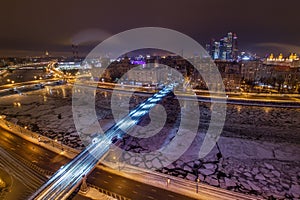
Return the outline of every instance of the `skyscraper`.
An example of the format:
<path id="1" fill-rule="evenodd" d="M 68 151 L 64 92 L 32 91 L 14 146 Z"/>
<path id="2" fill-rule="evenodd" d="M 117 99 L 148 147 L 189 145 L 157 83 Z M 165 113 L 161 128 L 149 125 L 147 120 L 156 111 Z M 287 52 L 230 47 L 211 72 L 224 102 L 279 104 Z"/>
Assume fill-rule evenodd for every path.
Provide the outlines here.
<path id="1" fill-rule="evenodd" d="M 219 60 L 232 61 L 237 59 L 238 57 L 238 46 L 237 39 L 238 39 L 236 34 L 232 32 L 228 32 L 226 36 L 222 38 L 218 41 L 213 40 L 212 39 L 211 44 L 206 45 L 206 49 L 207 51 L 211 56 L 214 60 Z"/>
<path id="2" fill-rule="evenodd" d="M 213 54 L 213 59 L 215 60 L 220 59 L 220 42 L 215 41 L 214 43 Z"/>
<path id="3" fill-rule="evenodd" d="M 226 60 L 232 60 L 233 58 L 232 54 L 233 50 L 233 34 L 234 33 L 230 32 L 227 34 L 227 38 L 226 51 Z"/>
<path id="4" fill-rule="evenodd" d="M 222 60 L 227 60 L 227 49 L 228 39 L 229 38 L 225 37 L 221 39 L 220 42 L 220 52 L 219 59 Z"/>
<path id="5" fill-rule="evenodd" d="M 238 57 L 239 52 L 238 47 L 238 38 L 235 32 L 233 35 L 233 44 L 232 48 L 233 50 L 232 57 L 235 61 Z"/>

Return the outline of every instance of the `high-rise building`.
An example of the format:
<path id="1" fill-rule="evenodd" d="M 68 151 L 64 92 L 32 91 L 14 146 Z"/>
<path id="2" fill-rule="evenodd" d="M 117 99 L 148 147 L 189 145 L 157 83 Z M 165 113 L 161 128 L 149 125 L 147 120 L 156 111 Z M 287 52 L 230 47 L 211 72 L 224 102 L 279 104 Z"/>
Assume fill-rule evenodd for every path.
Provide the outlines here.
<path id="1" fill-rule="evenodd" d="M 220 49 L 221 45 L 220 47 L 220 42 L 216 42 L 218 41 L 214 42 L 213 53 L 213 59 L 215 60 L 220 59 Z"/>
<path id="2" fill-rule="evenodd" d="M 210 44 L 206 44 L 206 48 L 205 46 L 206 51 L 210 54 L 209 55 L 211 55 L 210 52 L 211 54 L 212 48 L 211 50 L 212 45 Z"/>
<path id="3" fill-rule="evenodd" d="M 207 51 L 211 56 L 214 60 L 221 60 L 232 61 L 237 59 L 238 57 L 238 44 L 237 40 L 238 40 L 237 36 L 235 33 L 229 32 L 226 36 L 222 38 L 218 41 L 212 40 L 211 44 L 206 45 L 206 49 Z"/>
<path id="4" fill-rule="evenodd" d="M 225 37 L 221 39 L 220 42 L 220 54 L 218 59 L 223 60 L 227 60 L 227 47 L 228 41 L 227 37 Z"/>
<path id="5" fill-rule="evenodd" d="M 238 57 L 239 52 L 238 47 L 238 38 L 235 32 L 233 35 L 233 41 L 232 46 L 233 44 L 232 48 L 233 52 L 232 53 L 232 57 L 235 61 Z"/>
<path id="6" fill-rule="evenodd" d="M 233 56 L 232 58 L 233 46 L 233 34 L 234 33 L 230 32 L 227 34 L 227 38 L 226 51 L 226 60 L 232 60 Z"/>

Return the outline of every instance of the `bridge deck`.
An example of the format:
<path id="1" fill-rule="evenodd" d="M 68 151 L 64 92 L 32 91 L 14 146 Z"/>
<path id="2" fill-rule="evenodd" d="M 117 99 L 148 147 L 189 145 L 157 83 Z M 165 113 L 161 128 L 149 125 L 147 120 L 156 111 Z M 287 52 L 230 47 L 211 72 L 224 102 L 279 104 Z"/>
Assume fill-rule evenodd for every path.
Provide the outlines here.
<path id="1" fill-rule="evenodd" d="M 141 121 L 142 117 L 146 115 L 155 105 L 165 97 L 172 92 L 174 85 L 170 84 L 149 98 L 144 102 L 138 106 L 116 124 L 106 131 L 104 135 L 100 135 L 96 137 L 96 143 L 92 143 L 86 147 L 83 151 L 67 164 L 60 169 L 39 189 L 28 199 L 42 200 L 55 199 L 65 199 L 81 184 L 82 178 L 90 173 L 109 149 L 113 142 L 116 137 L 122 138 L 125 132 L 130 129 Z"/>

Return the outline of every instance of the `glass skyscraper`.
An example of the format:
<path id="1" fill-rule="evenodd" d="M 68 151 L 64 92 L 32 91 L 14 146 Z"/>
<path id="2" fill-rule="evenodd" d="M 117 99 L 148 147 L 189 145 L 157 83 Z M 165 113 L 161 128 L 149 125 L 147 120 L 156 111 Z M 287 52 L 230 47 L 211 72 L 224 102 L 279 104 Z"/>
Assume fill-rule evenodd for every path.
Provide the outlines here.
<path id="1" fill-rule="evenodd" d="M 235 33 L 229 32 L 226 36 L 222 38 L 218 41 L 212 40 L 211 44 L 206 45 L 206 49 L 213 59 L 216 60 L 233 61 L 237 59 L 238 55 L 238 47 L 237 36 Z"/>

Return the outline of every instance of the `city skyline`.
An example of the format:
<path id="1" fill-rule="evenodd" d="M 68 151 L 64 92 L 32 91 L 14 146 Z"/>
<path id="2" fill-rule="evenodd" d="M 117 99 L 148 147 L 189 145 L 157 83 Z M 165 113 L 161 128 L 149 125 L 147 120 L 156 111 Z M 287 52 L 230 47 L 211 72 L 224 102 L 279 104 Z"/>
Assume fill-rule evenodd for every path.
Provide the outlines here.
<path id="1" fill-rule="evenodd" d="M 299 18 L 296 11 L 300 1 L 289 0 L 282 4 L 275 3 L 271 1 L 258 1 L 244 2 L 242 6 L 238 1 L 229 1 L 216 0 L 212 1 L 204 1 L 178 2 L 174 3 L 153 1 L 149 3 L 142 4 L 137 1 L 115 2 L 106 2 L 90 1 L 82 3 L 77 1 L 67 2 L 45 2 L 31 1 L 31 3 L 25 2 L 7 1 L 2 3 L 3 10 L 1 14 L 0 22 L 5 28 L 0 34 L 0 56 L 37 56 L 43 54 L 47 51 L 52 55 L 72 55 L 71 44 L 78 44 L 81 57 L 86 54 L 101 41 L 117 33 L 133 28 L 151 26 L 163 27 L 179 31 L 191 37 L 205 46 L 212 38 L 222 38 L 226 32 L 236 32 L 239 38 L 239 50 L 244 51 L 249 51 L 263 57 L 271 52 L 277 54 L 281 53 L 286 54 L 293 52 L 300 54 L 299 28 L 295 25 Z"/>
<path id="2" fill-rule="evenodd" d="M 38 200 L 59 199 L 82 200 L 88 199 L 153 200 L 169 199 L 176 200 L 239 200 L 262 199 L 274 200 L 289 199 L 300 199 L 300 156 L 296 152 L 300 152 L 300 29 L 298 25 L 300 0 L 288 0 L 279 3 L 269 0 L 192 0 L 188 1 L 88 0 L 42 0 L 2 0 L 0 16 L 0 136 L 0 199 L 13 200 Z"/>

